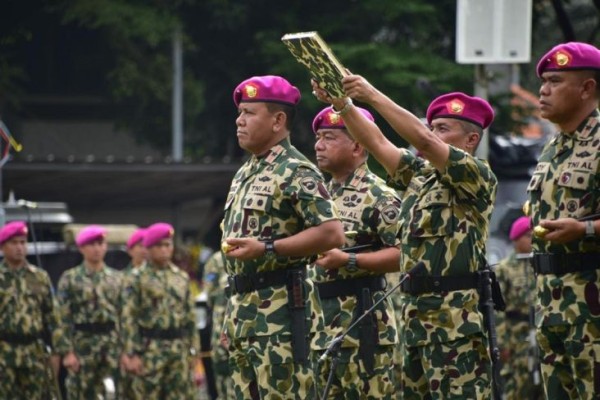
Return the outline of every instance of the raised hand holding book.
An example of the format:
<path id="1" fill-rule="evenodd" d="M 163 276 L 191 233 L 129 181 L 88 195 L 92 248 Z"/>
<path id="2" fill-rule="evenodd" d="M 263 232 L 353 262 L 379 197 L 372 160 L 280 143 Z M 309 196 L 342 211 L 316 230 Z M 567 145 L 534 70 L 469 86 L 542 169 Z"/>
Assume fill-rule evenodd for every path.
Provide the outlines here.
<path id="1" fill-rule="evenodd" d="M 340 98 L 345 96 L 341 80 L 344 76 L 348 75 L 345 68 L 337 59 L 331 50 L 317 32 L 303 32 L 299 33 L 292 33 L 284 35 L 281 39 L 299 63 L 305 66 L 309 71 L 313 79 L 318 82 L 320 87 L 328 92 L 329 95 L 334 98 Z"/>

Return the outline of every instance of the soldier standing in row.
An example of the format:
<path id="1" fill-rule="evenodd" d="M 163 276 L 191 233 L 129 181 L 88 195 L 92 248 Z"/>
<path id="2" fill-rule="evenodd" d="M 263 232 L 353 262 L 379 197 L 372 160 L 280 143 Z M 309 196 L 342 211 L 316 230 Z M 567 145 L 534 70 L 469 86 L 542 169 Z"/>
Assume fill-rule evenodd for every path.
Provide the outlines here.
<path id="1" fill-rule="evenodd" d="M 212 312 L 211 317 L 212 330 L 211 337 L 211 359 L 215 374 L 215 382 L 218 394 L 218 399 L 225 400 L 233 397 L 233 388 L 229 365 L 229 359 L 228 350 L 222 345 L 220 335 L 225 317 L 228 298 L 226 288 L 228 284 L 223 251 L 218 250 L 213 253 L 206 263 L 203 282 L 208 298 L 209 305 Z"/>
<path id="2" fill-rule="evenodd" d="M 144 228 L 137 228 L 129 238 L 126 244 L 127 252 L 131 258 L 130 262 L 122 272 L 121 306 L 122 308 L 125 298 L 126 290 L 130 287 L 135 277 L 146 264 L 147 254 L 147 250 L 143 244 L 143 240 L 145 232 Z M 120 360 L 120 367 L 121 375 L 120 384 L 121 398 L 126 399 L 135 399 L 137 395 L 133 391 L 132 382 L 132 375 L 127 372 L 130 368 L 128 363 L 129 359 L 123 351 Z M 120 330 L 123 331 L 122 325 Z"/>
<path id="3" fill-rule="evenodd" d="M 535 293 L 535 277 L 530 264 L 531 242 L 532 236 L 531 219 L 527 217 L 521 217 L 514 221 L 510 229 L 509 238 L 513 243 L 514 251 L 499 263 L 495 270 L 500 287 L 507 305 L 505 312 L 499 312 L 497 322 L 498 342 L 504 364 L 501 372 L 504 382 L 504 400 L 539 399 L 542 397 L 539 366 L 537 360 L 537 343 L 530 333 L 535 329 L 533 323 L 533 316 Z"/>
<path id="4" fill-rule="evenodd" d="M 541 310 L 537 319 L 538 341 L 540 345 L 542 374 L 546 396 L 550 399 L 597 399 L 600 395 L 600 251 L 600 223 L 596 217 L 600 210 L 600 114 L 598 110 L 600 86 L 600 50 L 586 43 L 570 42 L 553 48 L 541 58 L 537 66 L 537 75 L 541 78 L 540 97 L 541 116 L 558 125 L 560 132 L 546 144 L 540 156 L 528 188 L 531 216 L 535 229 L 544 228 L 533 239 L 533 265 L 537 274 L 537 299 Z"/>
<path id="5" fill-rule="evenodd" d="M 126 364 L 133 375 L 133 392 L 138 400 L 157 400 L 179 399 L 190 400 L 194 398 L 191 375 L 192 364 L 198 361 L 196 355 L 199 350 L 199 336 L 195 325 L 194 302 L 190 292 L 189 275 L 172 263 L 174 230 L 171 225 L 164 223 L 156 223 L 147 228 L 144 234 L 143 244 L 148 250 L 148 262 L 134 277 L 125 291 L 122 314 L 124 352 L 127 358 Z"/>
<path id="6" fill-rule="evenodd" d="M 363 250 L 347 251 L 333 249 L 324 253 L 309 270 L 311 279 L 315 282 L 323 307 L 325 330 L 318 333 L 312 347 L 317 350 L 317 356 L 323 355 L 332 340 L 346 331 L 351 323 L 383 296 L 387 285 L 385 272 L 399 271 L 399 241 L 397 237 L 400 226 L 398 221 L 400 202 L 395 190 L 385 185 L 384 181 L 371 172 L 367 165 L 368 152 L 350 136 L 341 117 L 330 106 L 317 113 L 312 125 L 316 138 L 315 150 L 317 163 L 320 169 L 332 175 L 327 187 L 339 211 L 346 232 L 354 231 L 356 235 L 346 239 L 346 248 L 364 245 L 369 247 Z M 331 370 L 331 357 L 339 357 L 339 364 L 334 372 L 328 399 L 392 399 L 395 392 L 395 379 L 392 367 L 394 346 L 397 340 L 396 320 L 391 302 L 387 300 L 381 303 L 374 313 L 366 318 L 346 336 L 339 352 L 331 355 L 318 370 L 320 390 L 326 386 Z M 368 119 L 373 120 L 372 116 L 366 109 L 358 109 Z"/>
<path id="7" fill-rule="evenodd" d="M 316 167 L 290 143 L 290 132 L 300 94 L 298 89 L 279 76 L 260 76 L 247 79 L 237 86 L 232 95 L 239 114 L 236 120 L 238 142 L 242 148 L 253 155 L 235 174 L 226 202 L 223 226 L 223 239 L 230 248 L 227 253 L 226 268 L 232 293 L 225 322 L 224 340 L 228 342 L 236 399 L 306 399 L 315 397 L 313 372 L 308 357 L 310 335 L 317 331 L 317 324 L 322 322 L 320 305 L 312 284 L 306 277 L 306 266 L 311 262 L 311 256 L 344 245 L 343 229 L 328 193 L 322 176 Z"/>
<path id="8" fill-rule="evenodd" d="M 41 400 L 47 398 L 50 388 L 55 388 L 54 371 L 50 371 L 49 355 L 46 349 L 46 345 L 52 346 L 58 333 L 58 312 L 50 279 L 46 272 L 28 263 L 26 259 L 27 251 L 27 228 L 24 222 L 16 221 L 6 224 L 0 231 L 0 247 L 5 258 L 0 266 L 0 399 L 22 399 Z M 58 356 L 53 356 L 58 362 Z"/>
<path id="9" fill-rule="evenodd" d="M 485 245 L 488 235 L 488 227 L 497 189 L 497 181 L 488 164 L 473 155 L 486 128 L 492 123 L 494 113 L 490 105 L 482 99 L 457 92 L 439 96 L 428 107 L 427 120 L 431 128 L 424 125 L 417 117 L 398 105 L 358 75 L 349 75 L 342 80 L 348 98 L 332 99 L 313 81 L 313 88 L 320 99 L 331 102 L 341 114 L 349 131 L 385 168 L 396 187 L 404 192 L 401 208 L 401 271 L 406 272 L 422 261 L 428 271 L 425 275 L 412 277 L 403 284 L 403 331 L 400 336 L 403 341 L 405 356 L 403 380 L 404 399 L 440 398 L 490 398 L 491 368 L 483 317 L 479 307 L 479 270 L 485 267 Z M 419 158 L 406 149 L 398 148 L 386 138 L 377 126 L 353 106 L 351 98 L 364 102 L 374 107 L 398 133 L 421 153 L 424 159 Z"/>
<path id="10" fill-rule="evenodd" d="M 60 312 L 64 330 L 58 345 L 60 353 L 63 357 L 63 365 L 69 372 L 66 382 L 68 399 L 90 399 L 105 395 L 105 379 L 112 379 L 113 384 L 118 384 L 118 362 L 120 353 L 119 326 L 119 316 L 121 281 L 121 273 L 104 264 L 104 258 L 107 251 L 106 230 L 100 226 L 90 225 L 81 230 L 75 239 L 80 252 L 83 256 L 83 261 L 80 265 L 65 271 L 59 279 L 58 288 L 58 298 L 60 305 Z"/>

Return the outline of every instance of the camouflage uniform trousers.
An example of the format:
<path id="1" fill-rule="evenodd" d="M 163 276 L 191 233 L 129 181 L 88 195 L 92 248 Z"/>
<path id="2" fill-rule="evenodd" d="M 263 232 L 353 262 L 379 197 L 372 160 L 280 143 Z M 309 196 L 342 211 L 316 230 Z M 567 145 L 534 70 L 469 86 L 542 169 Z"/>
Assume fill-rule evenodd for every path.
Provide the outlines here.
<path id="1" fill-rule="evenodd" d="M 18 399 L 39 400 L 46 399 L 49 394 L 51 386 L 56 383 L 50 381 L 48 373 L 47 355 L 43 349 L 41 344 L 35 343 L 26 346 L 32 349 L 29 353 L 36 358 L 31 358 L 15 364 L 4 358 L 4 355 L 0 355 L 0 399 Z"/>
<path id="2" fill-rule="evenodd" d="M 191 362 L 188 356 L 189 348 L 181 338 L 173 340 L 151 340 L 142 356 L 143 366 L 143 374 L 133 378 L 132 391 L 138 400 L 194 400 L 194 388 L 192 384 Z"/>
<path id="3" fill-rule="evenodd" d="M 291 335 L 272 335 L 265 336 L 242 338 L 237 338 L 230 341 L 229 352 L 229 363 L 232 375 L 234 390 L 234 398 L 238 400 L 285 400 L 317 399 L 313 364 L 310 360 L 303 364 L 293 362 L 291 339 Z"/>
<path id="4" fill-rule="evenodd" d="M 213 355 L 212 360 L 215 377 L 215 382 L 218 394 L 217 400 L 225 400 L 234 399 L 233 393 L 233 381 L 232 381 L 228 358 L 228 351 L 218 344 L 213 344 Z"/>
<path id="5" fill-rule="evenodd" d="M 374 356 L 375 360 L 373 374 L 369 375 L 364 369 L 363 363 L 358 353 L 359 347 L 352 347 L 342 348 L 339 354 L 339 361 L 332 382 L 327 399 L 344 400 L 395 400 L 395 385 L 393 365 L 393 356 L 395 345 L 387 346 L 376 346 Z M 322 363 L 318 364 L 318 393 L 322 394 L 326 386 L 331 369 L 333 355 L 329 355 Z M 321 357 L 325 350 L 315 352 L 316 357 Z M 314 363 L 319 363 L 317 358 Z"/>
<path id="6" fill-rule="evenodd" d="M 532 351 L 529 339 L 529 324 L 525 323 L 523 328 L 519 332 L 515 332 L 511 339 L 505 346 L 510 351 L 509 360 L 502 366 L 501 374 L 503 381 L 503 388 L 504 400 L 516 400 L 527 399 L 534 400 L 543 398 L 541 383 L 534 385 L 533 374 L 529 367 L 539 368 L 539 364 L 530 358 L 535 356 L 535 352 Z M 537 342 L 533 345 L 537 346 Z"/>
<path id="7" fill-rule="evenodd" d="M 117 346 L 105 337 L 100 339 L 101 335 L 81 334 L 77 333 L 75 352 L 80 362 L 80 370 L 76 373 L 69 372 L 65 383 L 69 400 L 79 400 L 95 399 L 99 396 L 105 396 L 106 392 L 103 379 L 112 378 L 118 390 L 119 374 L 118 360 L 119 350 Z"/>
<path id="8" fill-rule="evenodd" d="M 576 325 L 541 326 L 538 330 L 537 337 L 541 352 L 541 366 L 545 392 L 547 399 L 552 400 L 579 399 L 583 400 L 600 399 L 600 320 Z"/>
<path id="9" fill-rule="evenodd" d="M 119 387 L 119 399 L 124 400 L 134 400 L 142 397 L 142 393 L 136 393 L 133 387 L 133 382 L 135 377 L 131 374 L 121 369 L 120 374 L 118 389 Z"/>
<path id="10" fill-rule="evenodd" d="M 405 347 L 405 355 L 403 377 L 403 395 L 405 400 L 412 400 L 429 399 L 433 400 L 474 399 L 491 399 L 491 386 L 490 382 L 491 370 L 490 359 L 487 350 L 487 340 L 481 333 L 444 343 L 433 343 L 428 345 L 415 347 Z"/>

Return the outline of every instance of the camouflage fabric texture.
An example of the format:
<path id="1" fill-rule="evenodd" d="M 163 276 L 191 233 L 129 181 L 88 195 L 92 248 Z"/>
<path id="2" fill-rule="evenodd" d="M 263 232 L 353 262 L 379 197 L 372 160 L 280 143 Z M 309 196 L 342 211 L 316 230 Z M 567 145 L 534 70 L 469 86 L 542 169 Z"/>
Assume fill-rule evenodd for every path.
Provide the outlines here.
<path id="1" fill-rule="evenodd" d="M 535 303 L 535 275 L 528 259 L 517 259 L 516 254 L 512 253 L 498 264 L 495 271 L 506 305 L 506 312 L 498 312 L 496 320 L 498 344 L 501 352 L 506 352 L 509 358 L 503 365 L 501 372 L 504 384 L 503 393 L 505 400 L 534 399 L 542 399 L 542 394 L 541 382 L 534 383 L 534 372 L 533 368 L 537 368 L 536 375 L 540 377 L 537 343 L 534 336 L 531 341 L 531 332 L 535 329 L 530 311 Z"/>
<path id="2" fill-rule="evenodd" d="M 224 321 L 228 299 L 225 293 L 225 288 L 227 285 L 227 275 L 224 268 L 224 256 L 222 252 L 217 251 L 206 261 L 203 281 L 205 290 L 208 296 L 208 302 L 212 312 L 211 357 L 215 375 L 215 381 L 218 392 L 218 400 L 224 400 L 232 397 L 233 391 L 233 383 L 231 377 L 229 366 L 229 357 L 228 350 L 221 344 L 220 337 Z"/>
<path id="3" fill-rule="evenodd" d="M 328 188 L 341 216 L 345 231 L 355 231 L 358 235 L 346 239 L 345 247 L 374 243 L 375 248 L 399 246 L 398 232 L 400 227 L 398 223 L 400 200 L 394 190 L 386 185 L 384 181 L 369 171 L 365 163 L 356 169 L 343 185 L 336 185 L 333 181 L 329 182 Z M 387 364 L 375 364 L 375 374 L 371 375 L 364 370 L 359 355 L 359 327 L 354 328 L 346 337 L 341 346 L 346 349 L 334 376 L 334 381 L 330 393 L 330 398 L 336 398 L 343 394 L 346 399 L 354 398 L 375 399 L 391 398 L 394 388 L 394 380 L 393 371 L 389 368 L 398 334 L 393 306 L 390 301 L 386 299 L 373 314 L 377 329 L 372 338 L 375 344 L 378 357 L 376 361 Z M 325 325 L 325 329 L 316 335 L 312 348 L 323 353 L 334 338 L 343 333 L 346 329 L 362 312 L 357 296 L 346 296 L 337 298 L 321 299 Z M 313 281 L 318 283 L 364 277 L 386 275 L 365 270 L 350 271 L 345 268 L 328 270 L 313 264 L 309 270 L 309 275 Z M 320 388 L 324 388 L 330 371 L 329 364 L 323 364 L 318 372 Z M 385 294 L 381 291 L 372 293 L 372 303 L 376 302 Z"/>
<path id="4" fill-rule="evenodd" d="M 539 329 L 538 341 L 542 350 L 542 365 L 545 390 L 549 398 L 573 396 L 573 387 L 577 387 L 578 396 L 568 398 L 589 398 L 600 395 L 600 379 L 598 367 L 592 368 L 594 362 L 600 362 L 600 331 L 597 327 L 600 322 L 600 302 L 598 295 L 600 288 L 600 264 L 594 269 L 560 275 L 540 274 L 537 279 L 537 299 L 539 312 L 536 316 L 536 323 Z M 597 110 L 571 134 L 560 132 L 544 147 L 528 187 L 531 214 L 533 226 L 537 226 L 542 219 L 577 218 L 600 212 L 600 114 Z M 564 244 L 551 243 L 533 235 L 533 253 L 548 253 L 559 254 L 600 252 L 600 237 L 593 240 L 577 240 Z M 576 346 L 569 349 L 560 341 L 567 341 Z M 555 366 L 550 365 L 556 357 L 559 361 Z"/>
<path id="5" fill-rule="evenodd" d="M 133 378 L 132 391 L 142 399 L 191 399 L 193 396 L 190 351 L 199 351 L 199 335 L 196 327 L 193 298 L 190 293 L 189 275 L 173 264 L 161 267 L 149 263 L 136 274 L 131 284 L 125 291 L 122 313 L 123 337 L 125 354 L 140 354 L 143 364 L 143 376 Z M 172 330 L 180 330 L 182 338 L 150 338 L 142 334 L 142 329 L 159 331 Z"/>
<path id="6" fill-rule="evenodd" d="M 328 92 L 333 98 L 346 97 L 341 82 L 342 78 L 347 75 L 345 69 L 324 41 L 317 32 L 302 33 L 286 35 L 281 39 L 297 61 L 308 69 L 313 79 L 319 82 L 320 87 Z"/>
<path id="7" fill-rule="evenodd" d="M 402 400 L 402 374 L 404 355 L 404 349 L 403 340 L 399 339 L 395 345 L 393 356 L 393 362 L 394 380 L 396 396 L 396 400 Z M 403 294 L 398 287 L 389 297 L 394 311 L 394 313 L 398 335 L 400 338 L 400 332 L 403 332 L 402 309 L 402 298 Z M 402 276 L 402 272 L 396 272 L 394 273 L 387 273 L 386 276 L 388 283 L 387 291 L 390 290 L 397 285 Z"/>
<path id="8" fill-rule="evenodd" d="M 330 199 L 321 174 L 286 138 L 272 148 L 265 157 L 259 158 L 252 156 L 238 171 L 234 177 L 226 203 L 223 225 L 223 238 L 234 237 L 253 237 L 260 240 L 274 240 L 287 237 L 330 220 L 338 219 L 334 204 Z M 234 294 L 230 297 L 224 328 L 230 343 L 230 362 L 237 398 L 249 397 L 247 381 L 255 379 L 261 390 L 269 390 L 263 385 L 269 385 L 276 394 L 285 385 L 284 399 L 304 391 L 315 382 L 311 379 L 298 378 L 312 376 L 310 370 L 293 362 L 290 345 L 280 347 L 281 353 L 268 353 L 263 346 L 267 345 L 271 336 L 281 338 L 291 337 L 291 320 L 286 286 L 282 285 L 242 294 Z M 310 263 L 310 257 L 265 256 L 246 261 L 228 258 L 225 265 L 228 275 L 245 274 L 302 267 Z M 303 283 L 306 302 L 305 313 L 305 324 L 307 332 L 315 332 L 323 327 L 321 306 L 312 283 L 308 279 Z M 262 356 L 272 357 L 267 364 L 278 366 L 273 370 L 260 367 L 252 360 L 256 360 L 255 351 Z M 297 384 L 287 388 L 288 380 Z M 290 373 L 299 373 L 291 380 Z M 261 358 L 260 362 L 267 362 Z"/>
<path id="9" fill-rule="evenodd" d="M 441 174 L 430 164 L 404 148 L 399 166 L 390 180 L 390 185 L 404 192 L 401 208 L 401 270 L 407 272 L 420 261 L 424 262 L 428 275 L 439 276 L 455 276 L 476 272 L 485 262 L 485 245 L 488 235 L 488 227 L 497 189 L 497 180 L 486 162 L 451 146 L 446 168 Z M 473 361 L 466 370 L 458 364 L 428 365 L 439 358 L 419 358 L 438 345 L 453 347 L 455 341 L 462 342 L 464 338 L 472 338 L 475 344 L 486 340 L 483 327 L 483 317 L 478 308 L 479 295 L 476 289 L 469 289 L 438 293 L 426 293 L 416 296 L 406 294 L 402 299 L 403 338 L 407 357 L 404 364 L 404 388 L 415 387 L 414 382 L 420 382 L 427 374 L 429 385 L 419 385 L 422 395 L 441 385 L 450 384 L 451 392 L 470 391 L 489 380 L 490 360 L 486 352 L 478 352 L 473 346 L 463 357 L 469 357 Z M 409 398 L 405 390 L 405 399 L 414 398 L 414 388 Z M 474 379 L 465 381 L 469 375 Z"/>
<path id="10" fill-rule="evenodd" d="M 50 338 L 51 344 L 56 343 L 56 339 L 60 333 L 59 326 L 58 306 L 54 297 L 50 278 L 45 271 L 29 264 L 15 270 L 11 269 L 3 262 L 0 266 L 0 398 L 7 399 L 42 399 L 52 385 L 48 373 L 48 355 L 42 336 L 45 332 Z M 15 344 L 1 339 L 3 335 L 20 337 L 35 336 L 40 338 L 28 344 Z"/>
<path id="11" fill-rule="evenodd" d="M 69 399 L 82 399 L 93 398 L 104 393 L 104 387 L 103 380 L 110 377 L 118 383 L 118 359 L 120 355 L 121 343 L 119 339 L 118 323 L 121 282 L 121 273 L 105 265 L 99 272 L 90 271 L 85 265 L 81 264 L 64 272 L 58 281 L 58 296 L 63 332 L 58 342 L 58 352 L 63 355 L 73 350 L 80 361 L 81 367 L 78 373 L 69 373 L 66 383 Z M 76 324 L 89 324 L 91 323 L 105 324 L 112 323 L 116 327 L 110 333 L 92 333 L 74 329 Z"/>

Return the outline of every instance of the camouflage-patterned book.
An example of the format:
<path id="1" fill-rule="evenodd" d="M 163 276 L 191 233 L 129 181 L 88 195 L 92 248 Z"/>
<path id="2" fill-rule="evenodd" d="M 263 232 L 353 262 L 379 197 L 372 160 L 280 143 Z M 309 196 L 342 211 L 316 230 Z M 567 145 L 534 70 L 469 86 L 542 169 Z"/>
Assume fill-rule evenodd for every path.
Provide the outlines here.
<path id="1" fill-rule="evenodd" d="M 345 97 L 341 81 L 347 73 L 343 65 L 340 63 L 331 50 L 317 32 L 302 32 L 300 33 L 292 33 L 284 35 L 281 39 L 299 63 L 305 66 L 309 71 L 313 79 L 319 83 L 320 87 L 327 91 L 333 98 Z"/>

